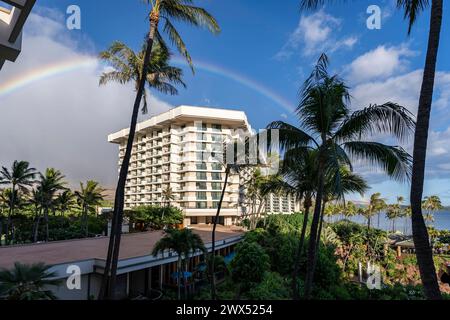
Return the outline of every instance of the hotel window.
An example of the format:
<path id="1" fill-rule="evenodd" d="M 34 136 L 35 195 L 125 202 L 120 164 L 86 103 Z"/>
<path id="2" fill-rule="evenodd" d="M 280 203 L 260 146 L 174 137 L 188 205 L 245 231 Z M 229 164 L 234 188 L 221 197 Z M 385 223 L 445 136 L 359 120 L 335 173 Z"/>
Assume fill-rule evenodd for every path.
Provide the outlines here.
<path id="1" fill-rule="evenodd" d="M 198 163 L 196 164 L 197 170 L 207 170 L 207 166 L 206 162 L 200 162 L 202 163 Z"/>
<path id="2" fill-rule="evenodd" d="M 207 131 L 207 125 L 206 123 L 198 122 L 197 121 L 196 126 L 197 131 Z"/>
<path id="3" fill-rule="evenodd" d="M 212 170 L 222 170 L 222 165 L 219 163 L 213 163 L 211 164 Z"/>
<path id="4" fill-rule="evenodd" d="M 221 192 L 211 192 L 212 201 L 213 200 L 220 200 L 221 194 Z"/>
<path id="5" fill-rule="evenodd" d="M 207 195 L 206 192 L 196 192 L 196 199 L 199 200 L 205 200 L 207 199 Z"/>
<path id="6" fill-rule="evenodd" d="M 214 183 L 211 183 L 212 190 L 221 190 L 222 188 L 222 184 L 217 182 L 212 182 Z"/>
<path id="7" fill-rule="evenodd" d="M 218 206 L 219 202 L 217 200 L 216 202 L 212 202 L 211 208 L 214 209 L 218 208 Z"/>
<path id="8" fill-rule="evenodd" d="M 196 140 L 205 141 L 207 141 L 207 135 L 204 133 L 197 133 L 196 136 Z"/>
<path id="9" fill-rule="evenodd" d="M 212 180 L 222 180 L 221 173 L 219 172 L 212 172 L 211 175 Z"/>
<path id="10" fill-rule="evenodd" d="M 206 209 L 207 207 L 207 202 L 203 201 L 199 202 L 196 202 L 196 208 L 199 209 Z"/>
<path id="11" fill-rule="evenodd" d="M 196 189 L 199 190 L 207 190 L 207 186 L 206 182 L 197 182 L 196 185 Z"/>
<path id="12" fill-rule="evenodd" d="M 196 176 L 197 180 L 207 180 L 207 176 L 206 172 L 196 172 Z"/>
<path id="13" fill-rule="evenodd" d="M 207 144 L 205 143 L 196 143 L 196 149 L 199 150 L 205 151 L 207 147 Z"/>
<path id="14" fill-rule="evenodd" d="M 211 136 L 211 140 L 214 142 L 222 142 L 223 138 L 222 139 L 222 135 L 218 134 L 212 134 Z"/>
<path id="15" fill-rule="evenodd" d="M 211 127 L 212 127 L 212 131 L 215 132 L 221 132 L 222 130 L 222 126 L 219 124 L 212 124 Z"/>
<path id="16" fill-rule="evenodd" d="M 196 152 L 196 160 L 198 161 L 202 161 L 207 160 L 207 153 L 205 152 Z"/>

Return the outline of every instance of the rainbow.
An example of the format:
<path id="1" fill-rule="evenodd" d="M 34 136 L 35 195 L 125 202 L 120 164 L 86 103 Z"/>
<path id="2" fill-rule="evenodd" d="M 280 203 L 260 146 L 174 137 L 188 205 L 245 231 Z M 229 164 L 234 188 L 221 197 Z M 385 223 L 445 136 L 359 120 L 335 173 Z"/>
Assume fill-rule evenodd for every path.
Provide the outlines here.
<path id="1" fill-rule="evenodd" d="M 224 77 L 230 79 L 247 87 L 264 96 L 283 108 L 287 111 L 291 113 L 295 111 L 294 105 L 288 101 L 284 98 L 267 87 L 253 80 L 230 69 L 226 69 L 216 64 L 209 63 L 204 61 L 200 61 L 194 60 L 194 69 L 198 69 L 204 71 Z M 188 67 L 188 65 L 184 59 L 180 57 L 175 57 L 170 60 L 176 65 Z"/>
<path id="2" fill-rule="evenodd" d="M 96 67 L 99 63 L 97 59 L 90 57 L 81 57 L 83 58 L 72 59 L 58 62 L 40 67 L 19 75 L 10 79 L 5 82 L 0 82 L 0 98 L 10 94 L 20 89 L 39 81 L 85 68 Z M 218 75 L 236 82 L 252 90 L 269 99 L 284 109 L 289 112 L 293 112 L 294 108 L 291 103 L 270 89 L 263 85 L 230 69 L 226 69 L 218 65 L 202 61 L 194 61 L 195 69 Z M 186 61 L 177 57 L 171 60 L 176 65 L 187 67 Z"/>
<path id="3" fill-rule="evenodd" d="M 95 67 L 98 63 L 97 59 L 86 57 L 81 58 L 71 59 L 54 63 L 52 64 L 44 65 L 40 67 L 16 76 L 4 82 L 0 82 L 0 97 L 8 95 L 20 89 L 39 81 L 75 71 L 84 68 Z"/>

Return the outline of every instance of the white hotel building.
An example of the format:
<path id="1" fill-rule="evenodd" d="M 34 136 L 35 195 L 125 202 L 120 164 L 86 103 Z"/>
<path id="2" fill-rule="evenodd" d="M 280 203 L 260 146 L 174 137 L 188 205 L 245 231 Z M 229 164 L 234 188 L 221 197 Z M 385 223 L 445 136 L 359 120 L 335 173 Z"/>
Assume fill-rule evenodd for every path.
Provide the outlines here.
<path id="1" fill-rule="evenodd" d="M 2 0 L 0 3 L 0 71 L 6 60 L 14 62 L 17 58 L 21 51 L 22 41 L 22 29 L 36 1 L 37 0 Z M 5 5 L 1 6 L 3 2 Z"/>
<path id="2" fill-rule="evenodd" d="M 212 223 L 219 202 L 224 181 L 224 166 L 210 154 L 222 150 L 224 139 L 234 137 L 240 133 L 251 133 L 251 127 L 243 111 L 187 106 L 180 106 L 153 117 L 137 125 L 135 143 L 133 148 L 125 195 L 125 209 L 141 205 L 164 205 L 163 191 L 171 188 L 174 198 L 170 203 L 181 208 L 185 215 L 184 225 L 207 224 Z M 223 225 L 232 225 L 238 222 L 245 211 L 243 183 L 243 175 L 230 175 L 223 202 L 219 223 Z M 292 213 L 299 208 L 290 197 L 269 195 L 266 207 L 269 212 Z M 119 145 L 119 167 L 124 155 L 129 129 L 125 129 L 109 135 L 108 141 Z"/>

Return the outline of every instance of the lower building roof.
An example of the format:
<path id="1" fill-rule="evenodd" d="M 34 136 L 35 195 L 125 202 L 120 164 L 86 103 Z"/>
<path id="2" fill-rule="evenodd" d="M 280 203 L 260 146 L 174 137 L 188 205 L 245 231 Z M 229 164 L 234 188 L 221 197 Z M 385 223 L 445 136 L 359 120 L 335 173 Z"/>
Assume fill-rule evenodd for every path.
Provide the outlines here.
<path id="1" fill-rule="evenodd" d="M 47 243 L 0 247 L 0 268 L 11 268 L 15 262 L 19 262 L 28 264 L 42 262 L 48 265 L 56 265 L 93 259 L 106 260 L 107 249 L 109 241 L 109 237 L 100 237 L 76 240 L 59 241 Z M 164 235 L 164 231 L 152 231 L 142 233 L 124 234 L 122 237 L 119 259 L 129 259 L 149 255 L 155 245 Z M 243 230 L 238 228 L 218 227 L 216 233 L 216 242 L 243 235 Z M 211 226 L 192 228 L 194 232 L 200 236 L 205 244 L 211 243 Z"/>

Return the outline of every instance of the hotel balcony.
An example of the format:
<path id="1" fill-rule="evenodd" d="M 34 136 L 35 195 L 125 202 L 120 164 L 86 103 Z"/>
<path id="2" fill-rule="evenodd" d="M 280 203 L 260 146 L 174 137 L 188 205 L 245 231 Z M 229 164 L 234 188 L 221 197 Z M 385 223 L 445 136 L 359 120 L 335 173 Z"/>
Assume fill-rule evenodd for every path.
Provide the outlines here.
<path id="1" fill-rule="evenodd" d="M 22 46 L 22 29 L 36 1 L 37 0 L 3 0 L 2 3 L 7 3 L 9 7 L 0 6 L 0 70 L 6 60 L 14 62 L 20 54 Z"/>

